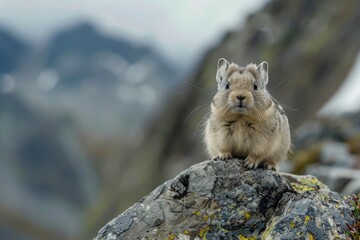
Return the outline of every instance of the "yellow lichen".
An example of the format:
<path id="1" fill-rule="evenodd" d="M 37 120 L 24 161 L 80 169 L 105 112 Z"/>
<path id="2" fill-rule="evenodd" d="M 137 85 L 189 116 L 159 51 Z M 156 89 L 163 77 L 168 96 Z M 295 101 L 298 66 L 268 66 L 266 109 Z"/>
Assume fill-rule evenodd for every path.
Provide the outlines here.
<path id="1" fill-rule="evenodd" d="M 201 229 L 200 228 L 199 237 L 205 237 L 207 232 L 211 229 L 210 228 L 209 226 Z"/>
<path id="2" fill-rule="evenodd" d="M 221 227 L 218 228 L 220 229 L 224 232 L 230 232 L 226 229 Z"/>
<path id="3" fill-rule="evenodd" d="M 251 216 L 252 215 L 248 212 L 246 212 L 244 213 L 245 219 L 249 219 Z"/>
<path id="4" fill-rule="evenodd" d="M 291 184 L 295 191 L 302 193 L 309 191 L 314 191 L 322 188 L 326 188 L 326 186 L 317 179 L 317 178 L 309 176 L 302 176 L 304 177 L 297 178 L 296 181 L 292 182 L 291 183 Z"/>
<path id="5" fill-rule="evenodd" d="M 290 223 L 290 228 L 294 228 L 295 226 L 295 222 L 293 221 L 291 222 Z"/>
<path id="6" fill-rule="evenodd" d="M 305 218 L 305 222 L 304 220 L 305 225 L 307 225 L 311 218 L 310 216 L 306 215 Z"/>
<path id="7" fill-rule="evenodd" d="M 262 239 L 267 239 L 269 235 L 273 229 L 273 225 L 271 225 L 267 226 L 267 227 L 262 234 L 261 240 Z"/>
<path id="8" fill-rule="evenodd" d="M 326 186 L 321 182 L 317 179 L 317 178 L 309 176 L 305 176 L 307 177 L 303 177 L 299 180 L 302 184 L 307 185 L 313 187 L 323 188 Z"/>
<path id="9" fill-rule="evenodd" d="M 209 218 L 206 214 L 203 218 L 204 221 L 207 221 Z"/>
<path id="10" fill-rule="evenodd" d="M 239 240 L 256 240 L 256 237 L 246 237 L 242 235 L 240 235 L 238 236 Z"/>
<path id="11" fill-rule="evenodd" d="M 314 240 L 314 238 L 312 234 L 310 233 L 308 233 L 308 239 L 310 240 Z"/>
<path id="12" fill-rule="evenodd" d="M 200 211 L 198 209 L 197 211 L 193 211 L 193 214 L 198 216 L 201 215 Z"/>
<path id="13" fill-rule="evenodd" d="M 167 238 L 164 238 L 164 240 L 176 240 L 177 238 L 178 237 L 174 234 L 170 234 Z"/>
<path id="14" fill-rule="evenodd" d="M 294 189 L 296 191 L 300 193 L 303 193 L 308 191 L 312 191 L 317 190 L 313 187 L 310 187 L 306 185 L 295 183 L 291 183 L 291 185 Z"/>
<path id="15" fill-rule="evenodd" d="M 189 235 L 189 231 L 186 229 L 182 232 L 186 235 Z"/>

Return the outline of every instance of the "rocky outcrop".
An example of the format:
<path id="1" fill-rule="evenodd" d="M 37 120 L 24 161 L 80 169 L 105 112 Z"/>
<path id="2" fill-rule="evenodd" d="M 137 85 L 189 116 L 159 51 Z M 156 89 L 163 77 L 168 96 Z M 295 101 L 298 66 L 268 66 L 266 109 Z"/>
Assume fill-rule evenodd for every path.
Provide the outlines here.
<path id="1" fill-rule="evenodd" d="M 343 114 L 334 118 L 327 118 L 323 117 L 312 120 L 305 123 L 297 130 L 297 135 L 294 141 L 295 150 L 291 161 L 287 161 L 287 171 L 291 171 L 300 174 L 310 174 L 315 176 L 327 185 L 332 190 L 348 195 L 360 193 L 360 112 Z"/>
<path id="2" fill-rule="evenodd" d="M 339 194 L 332 192 L 324 185 L 312 176 L 300 176 L 260 169 L 248 170 L 242 167 L 241 160 L 234 159 L 227 161 L 207 161 L 193 166 L 158 187 L 147 196 L 120 215 L 112 220 L 100 230 L 96 239 L 132 239 L 266 239 L 346 239 L 347 223 L 352 225 L 351 208 Z"/>

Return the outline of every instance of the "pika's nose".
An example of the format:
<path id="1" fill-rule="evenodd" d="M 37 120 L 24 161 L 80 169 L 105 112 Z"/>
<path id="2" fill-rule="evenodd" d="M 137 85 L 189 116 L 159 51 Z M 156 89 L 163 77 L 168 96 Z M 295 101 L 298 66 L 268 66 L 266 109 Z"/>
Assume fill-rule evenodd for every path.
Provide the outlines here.
<path id="1" fill-rule="evenodd" d="M 245 99 L 245 96 L 241 95 L 239 95 L 238 94 L 237 99 L 241 101 Z"/>

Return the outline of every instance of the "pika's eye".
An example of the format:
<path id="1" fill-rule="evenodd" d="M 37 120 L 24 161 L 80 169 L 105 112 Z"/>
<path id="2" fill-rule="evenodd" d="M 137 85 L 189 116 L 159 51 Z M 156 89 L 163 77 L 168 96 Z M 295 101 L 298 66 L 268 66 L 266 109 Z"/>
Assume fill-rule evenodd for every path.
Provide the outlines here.
<path id="1" fill-rule="evenodd" d="M 254 90 L 257 90 L 258 88 L 257 84 L 255 82 L 253 88 L 254 86 Z"/>
<path id="2" fill-rule="evenodd" d="M 230 85 L 230 83 L 228 81 L 225 86 L 225 89 L 229 89 Z"/>

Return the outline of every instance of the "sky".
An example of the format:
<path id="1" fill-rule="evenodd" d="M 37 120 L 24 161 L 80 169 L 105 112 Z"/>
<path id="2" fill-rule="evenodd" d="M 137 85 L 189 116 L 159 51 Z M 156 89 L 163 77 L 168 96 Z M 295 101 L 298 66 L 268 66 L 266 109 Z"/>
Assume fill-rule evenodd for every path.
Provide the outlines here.
<path id="1" fill-rule="evenodd" d="M 202 57 L 203 53 L 220 39 L 225 32 L 243 24 L 249 14 L 258 10 L 268 2 L 268 0 L 229 0 L 225 1 L 211 0 L 183 0 L 179 1 L 163 0 L 0 0 L 0 27 L 5 27 L 17 35 L 37 46 L 44 44 L 49 37 L 57 31 L 84 21 L 88 21 L 94 24 L 99 30 L 108 35 L 124 38 L 136 43 L 143 43 L 155 47 L 160 53 L 169 58 L 175 63 L 188 67 Z M 360 84 L 358 80 L 360 76 L 360 62 L 359 57 L 346 82 L 335 96 L 320 111 L 321 116 L 335 112 L 340 113 L 347 110 L 355 110 L 347 106 L 359 105 Z"/>
<path id="2" fill-rule="evenodd" d="M 38 46 L 44 44 L 51 34 L 60 29 L 73 25 L 79 21 L 89 21 L 94 23 L 100 30 L 109 35 L 120 36 L 135 42 L 146 43 L 154 46 L 165 55 L 175 60 L 180 58 L 184 60 L 194 58 L 221 38 L 224 32 L 243 23 L 249 13 L 254 12 L 262 7 L 269 0 L 229 0 L 225 1 L 209 0 L 183 0 L 179 1 L 159 0 L 0 0 L 0 26 L 5 26 L 16 34 L 27 39 Z"/>

